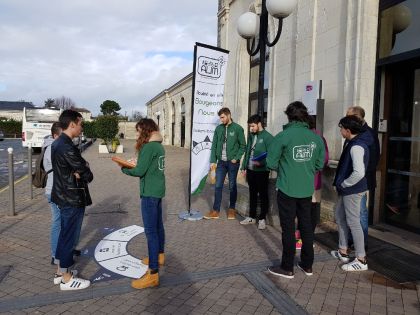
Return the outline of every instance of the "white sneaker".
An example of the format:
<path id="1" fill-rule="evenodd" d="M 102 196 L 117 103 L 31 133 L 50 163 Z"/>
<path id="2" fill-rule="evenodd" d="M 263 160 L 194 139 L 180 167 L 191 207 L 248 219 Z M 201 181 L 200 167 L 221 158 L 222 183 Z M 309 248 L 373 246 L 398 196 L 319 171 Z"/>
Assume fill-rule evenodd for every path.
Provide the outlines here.
<path id="1" fill-rule="evenodd" d="M 90 281 L 88 280 L 83 279 L 74 277 L 72 276 L 70 280 L 66 283 L 61 282 L 60 285 L 60 289 L 63 290 L 79 290 L 87 288 L 90 286 Z"/>
<path id="2" fill-rule="evenodd" d="M 365 263 L 364 263 L 359 260 L 356 257 L 352 262 L 345 264 L 341 266 L 341 269 L 345 271 L 364 271 L 368 270 L 367 260 Z"/>
<path id="3" fill-rule="evenodd" d="M 61 283 L 62 279 L 62 275 L 55 274 L 54 277 L 53 281 L 55 285 L 57 285 Z M 72 276 L 76 276 L 78 273 L 78 271 L 76 270 L 71 270 L 71 272 Z"/>
<path id="4" fill-rule="evenodd" d="M 265 219 L 261 219 L 260 221 L 259 219 L 258 228 L 259 230 L 263 230 L 267 228 L 266 227 Z"/>
<path id="5" fill-rule="evenodd" d="M 256 219 L 254 219 L 250 217 L 246 217 L 244 220 L 240 221 L 240 224 L 245 225 L 251 224 L 255 224 L 256 223 Z"/>
<path id="6" fill-rule="evenodd" d="M 339 250 L 334 250 L 330 252 L 331 255 L 335 258 L 336 258 L 345 263 L 347 263 L 351 260 L 350 259 L 348 255 L 341 254 Z"/>

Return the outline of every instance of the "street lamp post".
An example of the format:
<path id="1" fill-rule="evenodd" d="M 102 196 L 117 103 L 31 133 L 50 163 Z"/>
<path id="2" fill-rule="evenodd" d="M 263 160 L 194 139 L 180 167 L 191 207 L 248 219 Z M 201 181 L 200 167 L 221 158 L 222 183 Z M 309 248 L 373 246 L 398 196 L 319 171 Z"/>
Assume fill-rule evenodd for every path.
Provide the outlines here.
<path id="1" fill-rule="evenodd" d="M 274 46 L 278 41 L 280 37 L 284 18 L 290 15 L 296 6 L 297 0 L 262 0 L 261 13 L 259 17 L 256 13 L 248 12 L 243 14 L 239 17 L 237 27 L 239 35 L 247 40 L 247 51 L 250 56 L 260 55 L 259 62 L 258 100 L 258 108 L 257 112 L 263 119 L 264 115 L 264 85 L 265 67 L 267 46 L 270 47 Z M 270 42 L 267 35 L 268 25 L 268 13 L 279 20 L 279 25 L 274 41 Z M 256 35 L 259 35 L 257 44 L 256 42 Z"/>

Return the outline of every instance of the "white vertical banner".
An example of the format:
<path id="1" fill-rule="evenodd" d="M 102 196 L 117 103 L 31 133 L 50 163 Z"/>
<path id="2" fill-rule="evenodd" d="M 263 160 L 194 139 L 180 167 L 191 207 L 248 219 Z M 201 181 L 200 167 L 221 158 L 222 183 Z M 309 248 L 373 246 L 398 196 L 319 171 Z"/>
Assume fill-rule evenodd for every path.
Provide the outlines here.
<path id="1" fill-rule="evenodd" d="M 194 51 L 194 71 L 193 75 L 192 114 L 191 147 L 190 188 L 190 194 L 197 194 L 201 192 L 204 187 L 209 170 L 211 147 L 215 128 L 219 123 L 218 111 L 223 107 L 224 95 L 225 76 L 229 52 L 219 48 L 207 45 L 196 43 Z"/>

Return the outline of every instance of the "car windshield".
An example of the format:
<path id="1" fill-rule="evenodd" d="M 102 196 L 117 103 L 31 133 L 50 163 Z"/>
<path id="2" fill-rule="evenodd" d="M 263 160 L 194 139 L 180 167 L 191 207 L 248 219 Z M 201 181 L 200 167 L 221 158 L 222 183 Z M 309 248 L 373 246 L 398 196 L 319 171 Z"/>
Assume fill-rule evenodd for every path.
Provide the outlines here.
<path id="1" fill-rule="evenodd" d="M 54 122 L 58 121 L 60 113 L 60 111 L 59 110 L 49 109 L 27 109 L 26 112 L 26 121 L 31 122 Z"/>

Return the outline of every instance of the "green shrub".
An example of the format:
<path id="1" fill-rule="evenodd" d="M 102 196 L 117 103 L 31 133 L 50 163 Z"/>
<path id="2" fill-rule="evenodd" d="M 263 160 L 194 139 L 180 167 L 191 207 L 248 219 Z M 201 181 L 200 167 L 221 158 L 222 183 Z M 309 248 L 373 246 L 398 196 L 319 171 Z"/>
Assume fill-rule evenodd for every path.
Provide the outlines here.
<path id="1" fill-rule="evenodd" d="M 97 137 L 103 139 L 103 140 L 106 144 L 111 143 L 112 139 L 114 139 L 118 133 L 119 128 L 118 127 L 118 118 L 117 116 L 105 115 L 106 116 L 101 116 L 97 118 L 94 125 L 95 125 L 95 133 Z"/>
<path id="2" fill-rule="evenodd" d="M 9 120 L 0 120 L 0 128 L 6 136 L 9 135 L 21 134 L 22 132 L 22 123 L 21 121 L 17 121 L 12 119 L 7 119 Z"/>
<path id="3" fill-rule="evenodd" d="M 85 137 L 88 138 L 97 138 L 96 132 L 95 121 L 84 121 L 83 124 L 83 132 Z"/>

